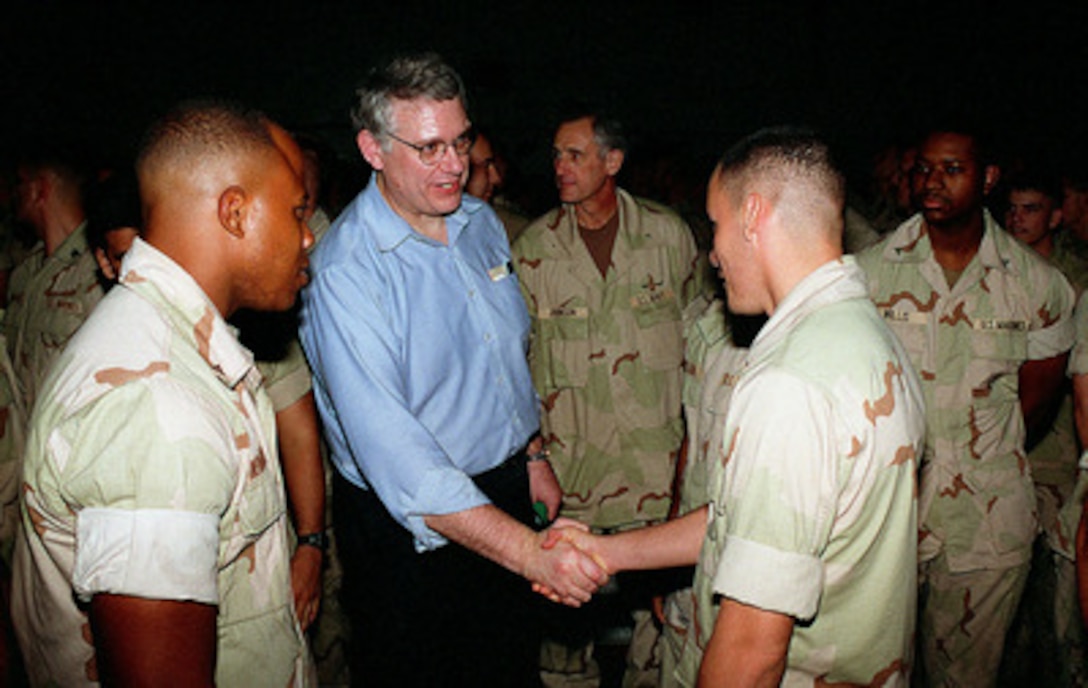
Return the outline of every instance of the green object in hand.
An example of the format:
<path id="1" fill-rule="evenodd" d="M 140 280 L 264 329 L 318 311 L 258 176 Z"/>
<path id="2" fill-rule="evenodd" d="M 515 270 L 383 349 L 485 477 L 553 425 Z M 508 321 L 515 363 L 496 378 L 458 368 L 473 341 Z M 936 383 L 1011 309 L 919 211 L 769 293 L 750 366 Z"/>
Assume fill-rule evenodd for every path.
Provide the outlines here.
<path id="1" fill-rule="evenodd" d="M 548 526 L 549 521 L 547 508 L 543 501 L 536 501 L 533 505 L 533 509 L 535 516 L 534 520 L 536 524 L 541 527 Z"/>

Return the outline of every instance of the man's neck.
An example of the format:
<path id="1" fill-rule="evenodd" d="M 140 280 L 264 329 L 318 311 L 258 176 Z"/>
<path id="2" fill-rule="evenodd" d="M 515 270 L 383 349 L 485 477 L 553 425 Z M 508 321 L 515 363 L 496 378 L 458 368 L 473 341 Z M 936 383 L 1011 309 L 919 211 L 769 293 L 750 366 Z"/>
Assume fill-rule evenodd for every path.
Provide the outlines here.
<path id="1" fill-rule="evenodd" d="M 386 202 L 395 213 L 403 219 L 419 234 L 444 244 L 448 244 L 448 234 L 445 216 L 429 215 L 417 212 L 412 212 L 408 209 L 401 207 L 394 199 L 391 193 L 389 193 L 384 175 L 379 173 L 377 177 L 378 188 Z"/>
<path id="2" fill-rule="evenodd" d="M 985 228 L 982 211 L 961 223 L 947 223 L 939 225 L 924 224 L 929 237 L 935 260 L 946 270 L 961 271 L 969 264 L 978 251 Z"/>
<path id="3" fill-rule="evenodd" d="M 1052 232 L 1049 232 L 1041 238 L 1031 246 L 1038 254 L 1049 259 L 1054 255 L 1055 247 L 1054 236 Z"/>
<path id="4" fill-rule="evenodd" d="M 618 199 L 614 183 L 604 185 L 597 193 L 575 205 L 575 212 L 578 225 L 584 229 L 595 230 L 603 228 L 618 211 Z"/>
<path id="5" fill-rule="evenodd" d="M 64 212 L 45 218 L 43 226 L 39 228 L 39 235 L 43 241 L 46 257 L 51 256 L 70 235 L 81 225 L 84 220 L 82 213 Z"/>

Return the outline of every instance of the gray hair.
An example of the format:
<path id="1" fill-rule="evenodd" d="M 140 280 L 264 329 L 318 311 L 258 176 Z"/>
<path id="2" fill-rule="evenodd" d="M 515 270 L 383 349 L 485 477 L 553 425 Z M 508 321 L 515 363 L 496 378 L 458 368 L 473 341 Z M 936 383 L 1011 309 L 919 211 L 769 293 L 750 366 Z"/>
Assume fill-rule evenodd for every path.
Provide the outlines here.
<path id="1" fill-rule="evenodd" d="M 465 87 L 458 73 L 436 53 L 428 52 L 419 54 L 397 56 L 371 69 L 360 87 L 356 89 L 357 102 L 351 113 L 352 122 L 357 133 L 365 129 L 378 138 L 385 138 L 392 130 L 392 100 L 409 100 L 424 97 L 439 101 L 458 99 L 466 110 L 468 106 Z"/>

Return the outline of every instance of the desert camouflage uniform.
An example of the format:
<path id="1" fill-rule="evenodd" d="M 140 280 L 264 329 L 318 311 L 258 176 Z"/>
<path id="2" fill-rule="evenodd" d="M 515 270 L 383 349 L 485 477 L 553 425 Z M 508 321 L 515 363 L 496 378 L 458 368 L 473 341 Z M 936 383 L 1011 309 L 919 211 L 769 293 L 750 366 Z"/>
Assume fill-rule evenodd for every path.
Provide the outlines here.
<path id="1" fill-rule="evenodd" d="M 310 640 L 321 686 L 348 686 L 348 664 L 344 654 L 349 631 L 347 619 L 339 604 L 342 570 L 337 553 L 335 535 L 331 517 L 331 502 L 332 468 L 328 461 L 326 449 L 323 444 L 321 457 L 325 479 L 326 508 L 325 517 L 325 531 L 330 543 L 325 552 L 322 574 L 322 593 L 319 613 L 307 634 Z M 312 390 L 312 377 L 299 341 L 295 336 L 288 345 L 284 357 L 276 361 L 256 361 L 274 410 L 277 414 L 291 406 Z"/>
<path id="2" fill-rule="evenodd" d="M 217 686 L 299 686 L 312 684 L 312 668 L 294 612 L 290 583 L 286 504 L 274 432 L 274 414 L 251 357 L 189 275 L 152 247 L 138 240 L 131 249 L 121 281 L 72 342 L 48 378 L 27 440 L 22 528 L 16 546 L 13 616 L 33 683 L 70 686 L 95 685 L 97 674 L 87 616 L 76 606 L 73 594 L 84 601 L 101 592 L 157 599 L 186 600 L 218 606 Z"/>
<path id="3" fill-rule="evenodd" d="M 870 293 L 877 307 L 904 344 L 923 381 L 927 406 L 927 439 L 920 481 L 919 557 L 923 587 L 920 640 L 929 682 L 934 685 L 991 685 L 995 679 L 1005 637 L 1026 579 L 1036 528 L 1036 510 L 1031 473 L 1024 453 L 1025 429 L 1019 401 L 1018 373 L 1024 361 L 1049 358 L 1067 352 L 1073 341 L 1072 321 L 1073 291 L 1058 270 L 1003 231 L 987 212 L 984 233 L 977 253 L 951 289 L 933 254 L 920 214 L 911 218 L 880 243 L 858 256 L 869 277 Z"/>
<path id="4" fill-rule="evenodd" d="M 693 685 L 717 614 L 716 595 L 797 618 L 790 642 L 782 686 L 811 685 L 814 680 L 876 686 L 907 686 L 915 613 L 916 459 L 923 447 L 924 419 L 921 387 L 905 352 L 869 302 L 862 273 L 849 255 L 819 268 L 791 290 L 754 341 L 731 401 L 720 450 L 709 458 L 711 515 L 695 578 L 696 622 L 684 650 L 679 676 L 682 685 Z"/>
<path id="5" fill-rule="evenodd" d="M 700 299 L 692 302 L 691 307 L 702 307 L 701 311 L 688 318 L 690 325 L 686 328 L 683 397 L 684 412 L 687 424 L 687 456 L 685 469 L 679 480 L 676 514 L 681 516 L 709 503 L 707 491 L 708 468 L 706 459 L 712 447 L 720 447 L 730 398 L 748 350 L 733 345 L 730 323 L 723 299 L 718 298 L 706 303 Z M 662 629 L 661 685 L 668 688 L 677 685 L 674 673 L 680 659 L 687 632 L 692 625 L 694 612 L 693 589 L 689 586 L 669 594 L 664 601 L 665 622 Z"/>
<path id="6" fill-rule="evenodd" d="M 1084 685 L 1088 678 L 1084 658 L 1084 636 L 1077 597 L 1074 541 L 1080 510 L 1069 508 L 1077 481 L 1078 443 L 1075 432 L 1072 387 L 1066 385 L 1053 425 L 1028 454 L 1035 490 L 1040 532 L 1033 554 L 1031 568 L 1020 607 L 1006 642 L 1002 681 L 1016 683 L 1039 681 L 1048 685 Z M 1056 244 L 1048 259 L 1069 281 L 1079 299 L 1088 283 L 1088 263 L 1064 244 Z M 1031 660 L 1042 656 L 1042 663 Z"/>
<path id="7" fill-rule="evenodd" d="M 0 551 L 1 567 L 10 570 L 12 550 L 19 521 L 18 488 L 21 478 L 21 459 L 24 443 L 25 419 L 15 401 L 14 391 L 18 385 L 9 360 L 4 336 L 0 333 Z"/>
<path id="8" fill-rule="evenodd" d="M 687 303 L 703 291 L 705 274 L 689 228 L 672 210 L 617 189 L 619 224 L 607 277 L 603 277 L 579 234 L 573 206 L 561 206 L 529 224 L 513 246 L 515 266 L 531 318 L 530 364 L 534 385 L 542 401 L 542 430 L 564 498 L 560 513 L 603 531 L 625 530 L 666 518 L 676 457 L 682 440 L 681 395 L 683 344 L 682 314 Z M 628 685 L 657 680 L 656 631 L 648 609 L 636 611 L 636 628 L 629 652 Z M 589 676 L 579 685 L 595 685 L 597 681 L 591 646 L 562 659 L 558 648 L 546 649 L 544 660 L 546 682 L 552 666 L 562 676 Z M 559 681 L 572 686 L 570 678 Z"/>
<path id="9" fill-rule="evenodd" d="M 86 223 L 83 223 L 57 247 L 51 256 L 46 258 L 44 244 L 39 242 L 28 256 L 12 273 L 9 289 L 9 303 L 4 313 L 3 332 L 6 337 L 10 359 L 17 377 L 16 400 L 28 420 L 41 384 L 51 365 L 103 295 L 103 289 L 98 279 L 96 262 L 86 240 Z"/>

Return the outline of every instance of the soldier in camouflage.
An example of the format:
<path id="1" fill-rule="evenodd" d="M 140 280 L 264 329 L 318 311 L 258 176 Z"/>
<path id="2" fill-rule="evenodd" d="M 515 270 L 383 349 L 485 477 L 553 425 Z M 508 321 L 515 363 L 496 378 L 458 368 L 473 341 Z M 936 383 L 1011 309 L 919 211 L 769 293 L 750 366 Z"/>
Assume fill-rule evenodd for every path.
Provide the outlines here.
<path id="1" fill-rule="evenodd" d="M 1006 673 L 1023 672 L 1009 679 L 1021 682 L 1036 678 L 1046 683 L 1080 685 L 1085 681 L 1084 641 L 1076 595 L 1074 542 L 1077 522 L 1076 510 L 1069 508 L 1076 484 L 1079 453 L 1075 431 L 1072 388 L 1065 385 L 1054 421 L 1042 437 L 1028 437 L 1028 459 L 1035 488 L 1040 534 L 1037 541 L 1018 619 L 1010 630 L 1010 639 L 1006 644 Z M 1062 220 L 1062 192 L 1059 178 L 1046 170 L 1029 165 L 1017 170 L 1002 181 L 1006 194 L 1005 229 L 1048 260 L 1069 280 L 1078 300 L 1088 284 L 1088 262 L 1055 239 Z M 1028 660 L 1029 652 L 1045 658 L 1041 669 Z"/>
<path id="2" fill-rule="evenodd" d="M 126 259 L 120 281 L 65 350 L 44 386 L 27 441 L 22 528 L 16 543 L 13 616 L 33 684 L 74 686 L 113 683 L 255 686 L 314 684 L 313 669 L 292 600 L 286 503 L 275 438 L 273 409 L 251 355 L 223 319 L 241 308 L 280 310 L 290 307 L 305 280 L 306 250 L 313 238 L 304 221 L 306 202 L 301 180 L 301 153 L 287 134 L 260 114 L 223 105 L 192 104 L 178 108 L 152 128 L 137 165 L 148 224 Z"/>
<path id="3" fill-rule="evenodd" d="M 1026 436 L 1046 429 L 1061 386 L 1073 333 L 1071 318 L 1074 294 L 1062 273 L 1001 229 L 982 205 L 998 178 L 999 168 L 990 164 L 977 134 L 938 130 L 927 135 L 918 152 L 911 180 L 915 207 L 921 210 L 878 245 L 858 256 L 869 277 L 870 293 L 878 309 L 902 341 L 922 379 L 925 393 L 928 427 L 920 480 L 919 576 L 921 601 L 919 646 L 928 685 L 994 685 L 1007 631 L 1025 585 L 1036 529 L 1034 489 L 1025 449 Z"/>
<path id="4" fill-rule="evenodd" d="M 531 318 L 530 369 L 543 406 L 542 431 L 563 495 L 561 514 L 602 531 L 625 530 L 662 520 L 668 511 L 676 457 L 682 441 L 681 392 L 683 345 L 682 313 L 689 302 L 703 290 L 702 270 L 691 231 L 679 216 L 662 205 L 631 196 L 615 185 L 627 148 L 618 122 L 596 113 L 580 113 L 562 122 L 555 135 L 553 152 L 556 182 L 562 205 L 531 223 L 513 245 L 514 262 Z M 592 637 L 601 630 L 590 609 L 580 613 L 561 611 L 566 618 L 552 625 L 542 653 L 542 675 L 548 685 L 597 685 L 599 672 L 592 655 Z M 639 591 L 642 580 L 620 581 L 621 595 L 635 595 L 636 627 L 628 655 L 627 685 L 656 685 L 659 672 L 654 648 L 658 634 L 649 612 L 649 594 Z"/>
<path id="5" fill-rule="evenodd" d="M 709 472 L 707 459 L 721 447 L 724 422 L 732 393 L 744 365 L 748 345 L 765 320 L 762 316 L 738 316 L 728 313 L 723 297 L 709 300 L 698 299 L 688 306 L 693 312 L 686 317 L 684 377 L 682 394 L 687 433 L 686 444 L 677 466 L 676 488 L 670 518 L 682 516 L 706 506 L 709 501 L 707 482 Z M 674 672 L 679 663 L 687 636 L 694 623 L 694 592 L 689 584 L 671 593 L 664 599 L 661 641 L 661 687 L 668 688 L 678 685 Z M 690 577 L 694 569 L 686 569 Z"/>
<path id="6" fill-rule="evenodd" d="M 3 313 L 2 328 L 11 365 L 7 388 L 0 391 L 1 413 L 5 421 L 0 426 L 0 553 L 9 563 L 17 517 L 17 486 L 27 422 L 41 383 L 54 360 L 103 295 L 95 270 L 94 258 L 87 244 L 84 205 L 85 173 L 72 151 L 44 148 L 25 158 L 17 167 L 16 218 L 34 228 L 39 241 L 12 273 L 8 286 L 8 303 Z"/>
<path id="7" fill-rule="evenodd" d="M 719 267 L 732 312 L 771 316 L 753 341 L 732 394 L 719 445 L 707 456 L 709 506 L 656 526 L 604 538 L 568 529 L 562 536 L 617 571 L 694 563 L 696 558 L 694 623 L 687 636 L 676 678 L 681 685 L 845 685 L 908 686 L 915 605 L 915 461 L 923 446 L 924 422 L 921 387 L 904 350 L 867 298 L 864 276 L 852 257 L 841 255 L 844 178 L 835 167 L 826 144 L 806 129 L 776 128 L 755 133 L 727 151 L 710 182 L 707 211 L 716 229 L 711 261 Z"/>

